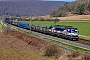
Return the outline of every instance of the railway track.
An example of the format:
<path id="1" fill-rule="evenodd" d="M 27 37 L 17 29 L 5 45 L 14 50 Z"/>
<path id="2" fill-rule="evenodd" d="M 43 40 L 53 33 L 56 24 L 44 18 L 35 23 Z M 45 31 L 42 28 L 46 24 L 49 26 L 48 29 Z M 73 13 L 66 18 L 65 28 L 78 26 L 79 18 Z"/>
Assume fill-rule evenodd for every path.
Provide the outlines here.
<path id="1" fill-rule="evenodd" d="M 88 50 L 90 50 L 90 41 L 79 39 L 79 41 L 72 41 L 60 38 L 48 35 L 36 32 L 32 31 L 32 34 L 34 34 L 38 36 L 47 38 L 51 40 L 53 40 L 66 44 L 77 47 L 82 48 Z M 23 29 L 18 27 L 14 27 L 22 30 L 24 30 L 26 32 L 30 32 L 30 30 Z"/>
<path id="2" fill-rule="evenodd" d="M 83 44 L 88 45 L 90 46 L 90 40 L 87 40 L 79 38 L 79 40 L 75 42 Z"/>
<path id="3" fill-rule="evenodd" d="M 40 37 L 43 37 L 53 40 L 60 42 L 62 41 L 57 41 L 59 40 L 57 39 L 62 40 L 66 40 L 64 39 L 60 39 L 62 38 L 55 37 L 48 35 L 36 32 L 32 31 L 32 34 L 34 34 Z M 74 50 L 60 45 L 50 42 L 49 42 L 44 39 L 38 38 L 39 39 L 50 44 L 54 44 L 54 45 L 58 46 L 58 47 L 70 52 L 77 52 L 77 51 Z M 30 30 L 28 30 L 17 27 L 14 26 L 14 28 L 16 28 L 22 30 L 26 32 L 30 32 Z M 79 54 L 84 57 L 85 57 L 85 54 L 81 52 L 78 52 Z M 90 49 L 85 48 L 77 46 L 80 48 L 87 49 L 85 50 L 90 50 Z M 28 34 L 29 35 L 31 36 L 32 35 Z M 87 47 L 87 46 L 88 45 L 84 46 Z M 70 41 L 68 40 L 67 40 L 66 41 Z M 71 43 L 73 44 L 72 41 Z M 37 38 L 36 36 L 35 38 Z M 65 42 L 64 43 L 67 44 Z M 68 43 L 68 45 L 69 45 L 69 44 Z M 76 45 L 77 45 L 77 44 L 76 43 Z M 74 46 L 75 46 L 75 45 L 74 44 Z M 90 46 L 89 45 L 89 47 L 90 47 Z M 63 42 L 62 42 L 62 43 L 63 43 Z"/>
<path id="4" fill-rule="evenodd" d="M 43 39 L 33 36 L 31 34 L 28 34 L 29 35 L 42 41 L 48 43 L 48 44 L 53 44 L 58 47 L 66 51 L 72 52 L 73 53 L 75 52 L 76 53 L 77 51 L 74 50 L 42 39 Z M 16 28 L 17 31 L 20 31 L 22 33 L 22 31 L 20 31 L 20 30 L 26 31 L 25 32 L 23 32 L 24 33 L 27 31 L 27 32 L 30 32 L 30 30 L 22 29 L 23 28 L 13 27 Z M 83 56 L 83 57 L 85 57 L 85 54 L 84 53 L 78 52 L 79 55 Z M 35 32 L 33 33 L 33 31 L 32 31 L 33 34 L 35 33 L 35 34 L 37 34 L 37 32 Z M 20 30 L 17 30 L 17 29 L 20 29 Z M 26 33 L 27 34 L 27 33 Z"/>
<path id="5" fill-rule="evenodd" d="M 50 39 L 50 40 L 54 40 L 66 44 L 77 47 L 82 48 L 87 50 L 90 50 L 90 45 L 89 44 L 90 44 L 90 41 L 89 42 L 88 41 L 86 43 L 82 43 L 81 40 L 84 42 L 85 42 L 84 40 L 81 39 L 79 39 L 79 41 L 70 41 L 70 40 L 66 40 L 66 39 L 58 38 L 58 37 L 50 36 L 50 35 L 42 34 L 42 33 L 34 32 L 34 31 L 32 31 L 32 34 L 34 34 L 41 37 L 44 37 Z M 71 52 L 77 52 L 71 49 L 66 47 L 64 47 L 56 44 L 55 45 L 57 45 L 59 47 L 63 49 Z M 30 32 L 30 30 L 23 29 L 15 26 L 12 26 L 13 28 L 19 29 L 25 31 L 25 32 Z M 42 39 L 43 41 L 50 43 L 50 44 L 54 44 L 54 43 L 49 42 Z M 81 53 L 79 53 L 84 56 L 84 54 Z M 88 44 L 87 44 L 88 43 Z"/>
<path id="6" fill-rule="evenodd" d="M 90 50 L 90 45 L 81 44 L 81 42 L 78 42 L 78 43 L 74 41 L 67 40 L 56 37 L 50 36 L 51 35 L 46 35 L 41 33 L 33 32 L 36 34 L 40 36 L 42 36 L 46 38 L 60 42 L 73 46 L 81 48 L 88 50 Z"/>

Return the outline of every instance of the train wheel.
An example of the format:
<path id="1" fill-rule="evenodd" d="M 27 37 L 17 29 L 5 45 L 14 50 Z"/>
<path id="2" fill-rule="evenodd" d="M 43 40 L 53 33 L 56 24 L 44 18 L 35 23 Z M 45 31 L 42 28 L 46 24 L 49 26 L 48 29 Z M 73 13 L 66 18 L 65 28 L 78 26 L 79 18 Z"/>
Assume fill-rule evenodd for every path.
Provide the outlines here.
<path id="1" fill-rule="evenodd" d="M 73 41 L 75 39 L 71 38 L 70 40 Z"/>
<path id="2" fill-rule="evenodd" d="M 56 36 L 61 38 L 61 36 L 59 35 Z"/>
<path id="3" fill-rule="evenodd" d="M 76 41 L 78 41 L 78 38 L 76 38 Z"/>

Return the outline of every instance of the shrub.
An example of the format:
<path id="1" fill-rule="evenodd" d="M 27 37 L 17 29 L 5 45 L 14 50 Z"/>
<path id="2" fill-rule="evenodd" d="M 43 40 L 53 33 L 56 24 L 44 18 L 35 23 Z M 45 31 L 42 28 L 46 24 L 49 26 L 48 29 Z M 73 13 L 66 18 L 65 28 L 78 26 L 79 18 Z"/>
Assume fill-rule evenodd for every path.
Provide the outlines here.
<path id="1" fill-rule="evenodd" d="M 8 34 L 10 32 L 11 28 L 8 26 L 4 26 L 2 30 L 4 34 Z"/>
<path id="2" fill-rule="evenodd" d="M 75 58 L 79 56 L 79 53 L 77 52 L 72 52 L 74 53 L 68 54 L 68 57 L 72 57 Z"/>
<path id="3" fill-rule="evenodd" d="M 85 60 L 90 60 L 90 55 L 86 55 L 85 58 Z"/>
<path id="4" fill-rule="evenodd" d="M 54 45 L 49 45 L 46 49 L 44 55 L 49 57 L 53 57 L 57 59 L 63 55 L 67 53 L 68 52 L 64 50 L 59 48 L 58 46 Z"/>
<path id="5" fill-rule="evenodd" d="M 50 45 L 50 46 L 46 48 L 45 55 L 46 56 L 51 56 L 55 54 L 56 52 L 57 54 L 57 47 L 53 45 Z"/>
<path id="6" fill-rule="evenodd" d="M 84 57 L 79 54 L 79 52 L 72 52 L 74 53 L 67 54 L 67 58 L 70 60 L 85 60 Z"/>

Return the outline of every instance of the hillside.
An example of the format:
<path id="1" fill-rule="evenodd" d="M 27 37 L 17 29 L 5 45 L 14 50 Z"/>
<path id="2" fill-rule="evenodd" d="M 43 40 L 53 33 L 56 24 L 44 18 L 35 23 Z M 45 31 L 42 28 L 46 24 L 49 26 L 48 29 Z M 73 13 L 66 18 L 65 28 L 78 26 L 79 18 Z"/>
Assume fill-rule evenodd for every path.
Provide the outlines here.
<path id="1" fill-rule="evenodd" d="M 51 12 L 51 16 L 57 16 L 61 17 L 62 15 L 62 17 L 67 16 L 74 15 L 78 14 L 76 15 L 89 15 L 90 13 L 90 0 L 77 0 L 73 2 L 67 2 L 62 6 L 59 7 L 58 10 L 54 11 Z"/>
<path id="2" fill-rule="evenodd" d="M 60 2 L 54 1 L 55 2 L 49 1 L 43 1 L 33 0 L 35 1 L 31 0 L 16 0 L 18 1 L 14 0 L 3 0 L 5 1 L 0 1 L 0 15 L 8 15 L 21 16 L 26 16 L 35 15 L 33 16 L 40 15 L 45 15 L 50 13 L 51 11 L 56 10 L 57 10 L 59 6 L 63 5 L 65 2 L 61 2 L 60 0 Z"/>

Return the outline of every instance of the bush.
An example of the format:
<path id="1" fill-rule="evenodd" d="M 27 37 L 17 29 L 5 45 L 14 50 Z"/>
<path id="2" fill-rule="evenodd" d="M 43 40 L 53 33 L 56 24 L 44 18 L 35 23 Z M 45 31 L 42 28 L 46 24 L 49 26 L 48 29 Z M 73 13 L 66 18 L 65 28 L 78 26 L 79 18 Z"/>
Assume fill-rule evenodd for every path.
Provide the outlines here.
<path id="1" fill-rule="evenodd" d="M 8 26 L 4 26 L 2 30 L 4 34 L 8 34 L 10 32 L 11 28 Z"/>
<path id="2" fill-rule="evenodd" d="M 85 58 L 85 60 L 90 60 L 90 55 L 86 55 Z"/>
<path id="3" fill-rule="evenodd" d="M 74 53 L 68 54 L 68 57 L 72 57 L 75 58 L 79 56 L 79 53 L 77 52 L 72 52 Z"/>
<path id="4" fill-rule="evenodd" d="M 46 48 L 45 52 L 45 56 L 53 56 L 57 57 L 58 56 L 60 51 L 57 46 L 53 45 L 50 45 L 50 46 Z"/>
<path id="5" fill-rule="evenodd" d="M 45 56 L 51 56 L 55 54 L 56 52 L 57 54 L 57 47 L 53 45 L 52 45 L 48 47 L 47 48 L 45 52 Z"/>
<path id="6" fill-rule="evenodd" d="M 68 53 L 65 58 L 65 59 L 72 60 L 85 60 L 84 57 L 79 54 L 79 52 L 71 52 L 73 53 Z"/>

